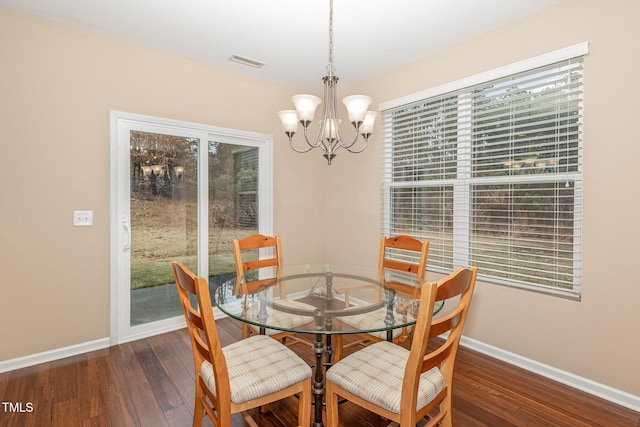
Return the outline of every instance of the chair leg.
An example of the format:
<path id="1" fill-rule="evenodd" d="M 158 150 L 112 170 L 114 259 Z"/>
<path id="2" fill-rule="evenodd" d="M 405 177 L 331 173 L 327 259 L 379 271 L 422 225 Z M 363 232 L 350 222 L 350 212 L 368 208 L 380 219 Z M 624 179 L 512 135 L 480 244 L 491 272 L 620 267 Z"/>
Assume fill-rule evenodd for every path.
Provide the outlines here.
<path id="1" fill-rule="evenodd" d="M 204 409 L 202 401 L 204 398 L 204 393 L 197 384 L 196 387 L 196 394 L 195 399 L 194 414 L 192 426 L 195 427 L 199 427 L 202 425 L 202 421 L 204 416 Z"/>
<path id="2" fill-rule="evenodd" d="M 242 339 L 244 339 L 248 338 L 251 334 L 251 332 L 248 324 L 244 323 L 242 323 Z"/>
<path id="3" fill-rule="evenodd" d="M 338 397 L 334 391 L 334 385 L 330 382 L 326 382 L 326 407 L 327 423 L 327 427 L 338 427 Z"/>
<path id="4" fill-rule="evenodd" d="M 309 379 L 303 383 L 303 387 L 302 391 L 299 395 L 298 422 L 299 427 L 310 427 L 311 409 L 311 379 Z"/>
<path id="5" fill-rule="evenodd" d="M 444 427 L 451 427 L 453 426 L 452 415 L 451 411 L 447 411 L 445 415 L 440 422 L 439 426 Z"/>
<path id="6" fill-rule="evenodd" d="M 336 343 L 334 347 L 334 356 L 333 363 L 336 363 L 341 360 L 344 356 L 345 350 L 357 346 L 366 346 L 370 344 L 375 341 L 366 338 L 344 345 L 342 333 L 334 335 Z"/>
<path id="7" fill-rule="evenodd" d="M 452 389 L 449 385 L 446 395 L 442 401 L 439 405 L 440 411 L 445 413 L 444 417 L 439 424 L 443 427 L 452 427 L 453 422 L 452 419 Z"/>
<path id="8" fill-rule="evenodd" d="M 241 414 L 246 424 L 250 427 L 259 427 L 255 420 L 251 416 L 247 411 L 242 411 Z"/>
<path id="9" fill-rule="evenodd" d="M 335 342 L 333 356 L 333 361 L 332 361 L 334 364 L 341 360 L 343 356 L 344 347 L 343 342 L 343 338 L 342 334 L 336 334 L 335 336 L 334 334 Z"/>

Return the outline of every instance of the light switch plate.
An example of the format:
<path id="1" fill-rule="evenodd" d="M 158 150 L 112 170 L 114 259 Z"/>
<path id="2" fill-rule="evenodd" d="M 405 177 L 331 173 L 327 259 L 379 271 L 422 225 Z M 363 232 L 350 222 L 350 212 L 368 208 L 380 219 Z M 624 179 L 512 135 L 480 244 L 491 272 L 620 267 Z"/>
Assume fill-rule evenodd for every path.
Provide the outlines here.
<path id="1" fill-rule="evenodd" d="M 93 211 L 74 211 L 73 222 L 73 226 L 93 226 Z"/>

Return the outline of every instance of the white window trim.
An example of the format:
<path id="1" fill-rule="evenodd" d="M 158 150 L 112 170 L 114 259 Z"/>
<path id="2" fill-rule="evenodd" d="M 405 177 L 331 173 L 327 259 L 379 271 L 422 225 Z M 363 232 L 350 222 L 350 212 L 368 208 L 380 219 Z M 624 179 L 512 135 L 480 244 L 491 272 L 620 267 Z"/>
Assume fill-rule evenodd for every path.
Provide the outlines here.
<path id="1" fill-rule="evenodd" d="M 383 112 L 427 99 L 487 82 L 588 54 L 589 50 L 588 41 L 577 44 L 468 77 L 378 104 L 379 111 Z M 573 290 L 565 290 L 532 285 L 517 285 L 505 280 L 492 278 L 490 282 L 566 298 L 580 300 L 581 292 L 581 283 L 574 283 Z M 452 180 L 433 180 L 429 182 L 428 186 L 447 185 L 454 184 L 454 206 L 461 207 L 463 212 L 469 213 L 470 209 L 465 209 L 460 203 L 469 204 L 468 196 L 469 192 L 470 179 L 458 179 Z M 465 136 L 466 129 L 459 130 L 459 152 L 462 157 L 458 165 L 464 173 L 470 168 L 470 152 L 471 140 Z M 399 182 L 392 183 L 390 174 L 392 170 L 390 158 L 384 158 L 383 170 L 384 171 L 383 182 L 390 182 L 390 186 L 384 186 L 383 203 L 382 209 L 387 210 L 391 187 L 403 184 Z M 566 179 L 576 183 L 575 191 L 582 200 L 583 185 L 582 181 L 575 181 L 576 173 L 556 174 L 551 180 Z M 549 181 L 550 177 L 542 176 L 536 178 L 511 176 L 512 182 L 516 182 L 521 179 L 526 182 L 539 181 Z M 454 247 L 459 246 L 456 239 L 468 236 L 470 230 L 462 230 L 454 228 Z M 474 183 L 504 183 L 504 178 L 488 178 L 473 179 Z M 465 251 L 454 250 L 453 266 L 459 266 Z M 574 261 L 574 277 L 579 278 L 582 265 L 576 257 Z M 574 242 L 582 242 L 582 228 L 574 230 Z M 385 221 L 382 225 L 382 230 L 385 235 L 390 235 L 390 224 Z M 465 243 L 461 243 L 466 249 L 467 260 L 470 247 Z M 582 163 L 577 173 L 582 176 Z M 581 216 L 583 211 L 576 210 Z M 574 258 L 578 251 L 574 250 Z M 383 213 L 383 218 L 389 217 Z M 434 267 L 434 271 L 441 270 Z M 468 224 L 468 220 L 463 223 Z"/>
<path id="2" fill-rule="evenodd" d="M 408 104 L 454 91 L 504 77 L 565 60 L 588 54 L 588 42 L 584 42 L 531 58 L 458 80 L 441 85 L 379 104 L 378 110 L 383 111 L 399 107 Z"/>

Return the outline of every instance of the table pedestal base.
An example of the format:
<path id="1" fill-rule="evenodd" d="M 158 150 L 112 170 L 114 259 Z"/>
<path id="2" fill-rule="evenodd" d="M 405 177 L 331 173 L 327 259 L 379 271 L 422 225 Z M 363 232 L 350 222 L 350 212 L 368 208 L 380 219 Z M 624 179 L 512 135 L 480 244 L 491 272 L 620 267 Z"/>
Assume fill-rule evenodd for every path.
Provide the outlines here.
<path id="1" fill-rule="evenodd" d="M 323 409 L 323 403 L 325 392 L 325 376 L 323 371 L 324 367 L 322 360 L 324 354 L 326 350 L 326 347 L 322 334 L 316 334 L 316 336 L 313 347 L 313 351 L 316 359 L 315 366 L 314 379 L 312 387 L 312 391 L 314 399 L 314 427 L 323 427 L 322 415 Z"/>

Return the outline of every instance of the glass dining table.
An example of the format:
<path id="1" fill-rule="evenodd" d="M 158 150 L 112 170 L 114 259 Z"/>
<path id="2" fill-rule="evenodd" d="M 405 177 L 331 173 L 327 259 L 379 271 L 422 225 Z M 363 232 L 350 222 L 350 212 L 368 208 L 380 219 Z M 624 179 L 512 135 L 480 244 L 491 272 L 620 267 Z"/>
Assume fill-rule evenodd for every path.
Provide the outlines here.
<path id="1" fill-rule="evenodd" d="M 315 357 L 313 390 L 315 407 L 314 427 L 322 426 L 322 405 L 325 392 L 325 369 L 331 365 L 334 350 L 332 336 L 347 334 L 370 334 L 390 341 L 408 331 L 416 322 L 420 288 L 414 275 L 395 271 L 386 271 L 380 275 L 376 267 L 332 264 L 306 264 L 269 268 L 267 272 L 262 269 L 259 277 L 247 277 L 246 282 L 231 279 L 214 286 L 211 293 L 214 305 L 227 316 L 252 325 L 263 334 L 270 330 L 314 335 L 313 350 Z"/>

